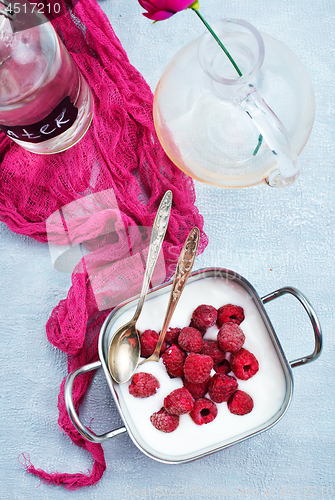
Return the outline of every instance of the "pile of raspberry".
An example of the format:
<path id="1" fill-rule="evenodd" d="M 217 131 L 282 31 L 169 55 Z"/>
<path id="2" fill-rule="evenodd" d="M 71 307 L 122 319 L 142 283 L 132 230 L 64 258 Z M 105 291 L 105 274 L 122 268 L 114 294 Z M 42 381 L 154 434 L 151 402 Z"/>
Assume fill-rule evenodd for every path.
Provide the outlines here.
<path id="1" fill-rule="evenodd" d="M 259 364 L 255 356 L 244 348 L 245 336 L 240 325 L 245 318 L 243 307 L 231 304 L 227 304 L 217 309 L 210 305 L 202 304 L 193 311 L 189 326 L 182 328 L 170 328 L 167 332 L 161 351 L 161 358 L 167 372 L 171 378 L 180 377 L 183 382 L 183 387 L 173 391 L 165 397 L 163 407 L 151 415 L 150 420 L 155 428 L 166 433 L 172 432 L 178 427 L 180 415 L 188 414 L 197 425 L 211 423 L 218 414 L 217 404 L 226 403 L 230 412 L 236 415 L 244 415 L 251 412 L 254 405 L 251 396 L 239 389 L 237 379 L 248 380 L 258 372 Z M 151 374 L 140 372 L 135 374 L 129 386 L 129 393 L 135 397 L 144 398 L 149 397 L 156 393 L 160 386 L 159 381 Z M 145 330 L 141 336 L 141 356 L 147 359 L 153 352 L 160 334 L 152 330 Z M 216 340 L 207 340 L 203 338 L 207 330 L 214 326 L 218 328 Z"/>

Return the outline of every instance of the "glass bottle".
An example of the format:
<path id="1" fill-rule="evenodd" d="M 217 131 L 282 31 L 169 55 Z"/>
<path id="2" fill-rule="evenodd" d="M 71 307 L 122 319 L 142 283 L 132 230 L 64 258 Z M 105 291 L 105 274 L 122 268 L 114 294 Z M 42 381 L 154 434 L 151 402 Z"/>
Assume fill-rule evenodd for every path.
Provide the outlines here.
<path id="1" fill-rule="evenodd" d="M 93 100 L 90 88 L 59 38 L 51 24 L 47 21 L 37 26 L 17 32 L 13 32 L 10 19 L 1 14 L 0 19 L 0 129 L 22 147 L 34 153 L 49 154 L 66 150 L 78 142 L 88 129 L 93 116 Z"/>

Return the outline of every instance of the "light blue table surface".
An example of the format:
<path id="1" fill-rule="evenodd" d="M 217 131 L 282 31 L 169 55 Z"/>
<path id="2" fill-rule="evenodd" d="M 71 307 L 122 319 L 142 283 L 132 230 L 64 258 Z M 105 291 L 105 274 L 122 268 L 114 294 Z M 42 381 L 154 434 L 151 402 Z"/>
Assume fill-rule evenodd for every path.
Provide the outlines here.
<path id="1" fill-rule="evenodd" d="M 287 413 L 274 427 L 259 435 L 223 451 L 188 464 L 173 466 L 154 462 L 137 449 L 126 433 L 103 444 L 107 465 L 103 479 L 94 487 L 73 492 L 41 483 L 37 477 L 27 474 L 18 460 L 19 453 L 26 452 L 35 466 L 50 472 L 84 472 L 92 467 L 91 456 L 73 444 L 58 428 L 57 398 L 60 384 L 67 371 L 66 356 L 48 343 L 45 332 L 45 324 L 54 306 L 65 297 L 70 286 L 70 276 L 57 271 L 52 267 L 48 246 L 9 231 L 4 224 L 0 224 L 0 328 L 1 332 L 0 353 L 0 498 L 8 500 L 111 499 L 160 498 L 311 498 L 318 500 L 335 497 L 334 301 L 335 297 L 334 247 L 335 135 L 335 4 L 333 0 L 267 0 L 241 1 L 201 0 L 201 11 L 210 23 L 221 17 L 242 18 L 288 45 L 299 57 L 307 69 L 314 87 L 316 103 L 316 115 L 312 134 L 300 157 L 302 173 L 296 184 L 288 189 L 275 190 L 263 185 L 246 189 L 231 190 L 214 188 L 196 182 L 197 206 L 204 217 L 209 246 L 196 262 L 195 267 L 220 266 L 234 270 L 251 282 L 261 296 L 287 285 L 297 287 L 306 295 L 318 313 L 324 336 L 324 350 L 319 360 L 294 369 L 294 395 Z M 181 46 L 203 32 L 203 26 L 192 12 L 183 12 L 168 21 L 153 25 L 141 15 L 142 10 L 136 0 L 101 0 L 100 5 L 106 13 L 132 64 L 143 74 L 153 91 L 167 62 Z M 266 307 L 289 361 L 313 351 L 313 334 L 307 315 L 294 298 L 282 297 Z M 94 416 L 94 429 L 99 433 L 118 427 L 122 424 L 103 375 L 98 371 L 81 411 L 81 418 L 88 424 Z"/>

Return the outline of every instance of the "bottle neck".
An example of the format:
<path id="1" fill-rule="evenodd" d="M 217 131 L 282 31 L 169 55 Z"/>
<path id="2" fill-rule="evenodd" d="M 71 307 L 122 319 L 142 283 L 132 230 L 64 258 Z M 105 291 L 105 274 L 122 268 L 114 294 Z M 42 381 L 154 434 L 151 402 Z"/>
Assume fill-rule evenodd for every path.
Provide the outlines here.
<path id="1" fill-rule="evenodd" d="M 57 51 L 57 38 L 52 26 L 48 23 L 25 30 L 13 33 L 9 19 L 0 15 L 5 20 L 2 24 L 3 28 L 0 32 L 0 106 L 2 110 L 6 107 L 11 106 L 15 106 L 17 102 L 21 101 L 34 92 L 43 84 L 54 62 Z"/>

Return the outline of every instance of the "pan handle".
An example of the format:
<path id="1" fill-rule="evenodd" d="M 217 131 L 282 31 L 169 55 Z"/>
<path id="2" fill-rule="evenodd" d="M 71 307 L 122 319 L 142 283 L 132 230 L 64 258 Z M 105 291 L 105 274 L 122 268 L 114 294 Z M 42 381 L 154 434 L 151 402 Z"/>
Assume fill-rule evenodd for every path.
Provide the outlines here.
<path id="1" fill-rule="evenodd" d="M 303 306 L 307 313 L 310 319 L 313 328 L 315 341 L 315 345 L 313 353 L 307 356 L 302 357 L 297 359 L 290 362 L 290 366 L 293 368 L 307 363 L 313 361 L 319 357 L 321 353 L 322 349 L 322 335 L 320 323 L 316 314 L 313 308 L 305 296 L 297 289 L 293 287 L 284 287 L 269 294 L 261 298 L 262 302 L 264 304 L 285 294 L 290 294 L 296 297 Z"/>
<path id="2" fill-rule="evenodd" d="M 101 435 L 97 435 L 90 431 L 87 427 L 83 425 L 75 409 L 72 396 L 73 390 L 73 383 L 77 376 L 97 369 L 101 367 L 101 361 L 97 361 L 86 365 L 70 373 L 67 377 L 65 384 L 64 392 L 66 408 L 70 418 L 73 424 L 78 431 L 85 439 L 94 443 L 100 443 L 106 440 L 114 437 L 120 434 L 127 432 L 126 428 L 123 427 L 113 430 Z"/>

